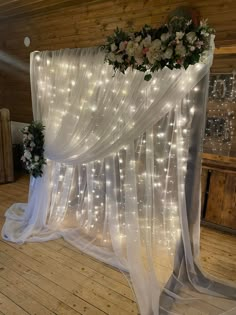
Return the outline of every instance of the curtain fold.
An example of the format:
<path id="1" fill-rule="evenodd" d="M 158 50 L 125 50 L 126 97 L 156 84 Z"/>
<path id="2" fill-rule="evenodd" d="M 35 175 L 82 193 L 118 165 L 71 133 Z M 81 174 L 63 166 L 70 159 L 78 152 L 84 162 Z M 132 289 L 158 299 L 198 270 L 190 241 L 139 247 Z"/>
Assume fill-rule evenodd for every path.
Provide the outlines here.
<path id="1" fill-rule="evenodd" d="M 201 141 L 203 133 L 208 87 L 208 75 L 212 60 L 211 54 L 205 64 L 197 64 L 185 70 L 173 70 L 165 69 L 154 74 L 150 82 L 144 81 L 143 74 L 136 71 L 129 71 L 124 75 L 117 72 L 114 77 L 112 68 L 104 62 L 104 53 L 98 48 L 86 48 L 31 53 L 31 83 L 34 120 L 41 120 L 45 127 L 45 153 L 47 160 L 43 177 L 31 180 L 28 204 L 16 204 L 6 211 L 6 219 L 1 236 L 6 240 L 19 243 L 28 241 L 37 242 L 51 240 L 61 237 L 83 251 L 126 272 L 133 286 L 141 315 L 186 314 L 190 315 L 211 314 L 236 314 L 236 288 L 233 284 L 223 283 L 203 273 L 198 263 L 200 226 L 200 193 Z"/>

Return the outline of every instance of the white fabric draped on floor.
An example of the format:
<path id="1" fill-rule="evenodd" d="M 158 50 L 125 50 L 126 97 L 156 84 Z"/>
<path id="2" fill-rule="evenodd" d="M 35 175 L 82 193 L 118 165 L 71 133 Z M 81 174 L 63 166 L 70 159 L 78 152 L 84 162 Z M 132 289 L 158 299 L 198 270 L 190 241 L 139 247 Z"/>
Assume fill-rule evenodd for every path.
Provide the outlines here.
<path id="1" fill-rule="evenodd" d="M 208 86 L 208 75 L 212 60 L 212 54 L 205 64 L 197 64 L 185 70 L 170 70 L 166 68 L 154 74 L 150 82 L 143 81 L 144 74 L 136 71 L 129 71 L 124 75 L 117 72 L 114 77 L 112 67 L 104 63 L 104 54 L 98 47 L 84 49 L 68 49 L 51 52 L 36 52 L 31 54 L 31 84 L 34 119 L 42 121 L 45 126 L 45 154 L 47 161 L 42 178 L 31 178 L 28 204 L 15 204 L 6 212 L 6 221 L 2 231 L 2 237 L 6 240 L 18 243 L 29 241 L 41 242 L 61 237 L 83 251 L 107 263 L 127 271 L 134 289 L 141 315 L 186 314 L 190 315 L 201 314 L 236 314 L 235 287 L 205 276 L 198 265 L 200 225 L 200 169 L 201 141 L 203 133 Z"/>

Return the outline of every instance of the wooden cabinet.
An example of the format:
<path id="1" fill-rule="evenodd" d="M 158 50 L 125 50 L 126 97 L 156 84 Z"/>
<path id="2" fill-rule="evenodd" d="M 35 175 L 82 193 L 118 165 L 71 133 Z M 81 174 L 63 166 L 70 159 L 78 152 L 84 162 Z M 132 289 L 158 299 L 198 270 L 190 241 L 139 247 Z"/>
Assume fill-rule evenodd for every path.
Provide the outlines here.
<path id="1" fill-rule="evenodd" d="M 13 160 L 12 147 L 11 135 L 10 118 L 10 114 L 8 109 L 0 109 L 0 184 L 3 183 L 10 182 L 14 180 Z"/>
<path id="2" fill-rule="evenodd" d="M 232 229 L 236 231 L 236 158 L 223 157 L 209 154 L 203 154 L 202 173 L 202 220 L 206 223 L 212 224 L 222 228 L 228 229 Z"/>

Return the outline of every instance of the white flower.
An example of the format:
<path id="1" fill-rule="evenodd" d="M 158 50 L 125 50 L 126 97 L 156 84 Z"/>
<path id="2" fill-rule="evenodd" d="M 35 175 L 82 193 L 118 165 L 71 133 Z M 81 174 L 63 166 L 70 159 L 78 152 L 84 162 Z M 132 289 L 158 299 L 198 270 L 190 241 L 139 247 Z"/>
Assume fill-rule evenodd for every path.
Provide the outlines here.
<path id="1" fill-rule="evenodd" d="M 184 34 L 183 32 L 176 32 L 176 40 L 181 40 L 183 38 Z"/>
<path id="2" fill-rule="evenodd" d="M 152 42 L 150 47 L 147 53 L 146 54 L 147 57 L 149 62 L 151 63 L 149 64 L 154 64 L 156 60 L 160 60 L 161 58 L 161 49 L 160 51 L 161 45 L 161 41 L 158 39 L 157 39 Z"/>
<path id="3" fill-rule="evenodd" d="M 161 36 L 161 41 L 165 42 L 166 41 L 169 39 L 170 35 L 169 33 L 163 33 Z"/>
<path id="4" fill-rule="evenodd" d="M 180 56 L 181 57 L 185 56 L 186 52 L 186 50 L 181 41 L 176 47 L 175 50 L 176 54 Z"/>
<path id="5" fill-rule="evenodd" d="M 129 56 L 134 56 L 135 50 L 139 45 L 137 45 L 139 44 L 132 41 L 129 41 L 126 48 L 126 51 Z"/>
<path id="6" fill-rule="evenodd" d="M 26 127 L 28 126 L 24 127 L 23 131 L 24 129 L 24 132 L 28 132 L 28 127 Z"/>
<path id="7" fill-rule="evenodd" d="M 208 37 L 209 35 L 209 34 L 206 30 L 202 30 L 201 33 L 201 35 L 205 36 L 203 37 Z"/>
<path id="8" fill-rule="evenodd" d="M 35 147 L 35 144 L 32 140 L 30 143 L 30 147 Z"/>
<path id="9" fill-rule="evenodd" d="M 34 159 L 36 162 L 39 161 L 39 157 L 40 156 L 36 155 L 35 154 Z"/>
<path id="10" fill-rule="evenodd" d="M 32 134 L 31 133 L 28 135 L 28 139 L 31 140 L 34 138 Z"/>
<path id="11" fill-rule="evenodd" d="M 187 40 L 190 44 L 193 44 L 196 39 L 197 39 L 196 34 L 195 32 L 190 32 L 186 34 L 186 38 Z"/>
<path id="12" fill-rule="evenodd" d="M 161 44 L 162 44 L 160 40 L 159 39 L 155 39 L 155 40 L 151 42 L 151 47 L 153 47 L 155 49 L 160 49 L 161 48 Z"/>
<path id="13" fill-rule="evenodd" d="M 194 51 L 195 50 L 195 46 L 191 46 L 190 49 L 190 51 Z"/>
<path id="14" fill-rule="evenodd" d="M 141 36 L 138 36 L 135 38 L 135 42 L 140 42 L 142 38 Z"/>
<path id="15" fill-rule="evenodd" d="M 108 60 L 112 61 L 110 62 L 115 62 L 116 61 L 116 57 L 114 53 L 110 52 L 107 56 Z"/>
<path id="16" fill-rule="evenodd" d="M 165 47 L 167 46 L 162 44 L 161 46 L 161 50 L 164 51 L 165 51 L 167 47 Z"/>
<path id="17" fill-rule="evenodd" d="M 22 156 L 21 159 L 24 163 L 26 161 L 25 156 Z"/>
<path id="18" fill-rule="evenodd" d="M 123 49 L 124 51 L 127 45 L 127 42 L 121 42 L 119 45 L 119 50 L 123 51 Z"/>
<path id="19" fill-rule="evenodd" d="M 172 57 L 173 53 L 173 49 L 171 48 L 167 48 L 167 49 L 163 54 L 163 59 L 170 59 Z"/>
<path id="20" fill-rule="evenodd" d="M 118 54 L 117 56 L 116 54 L 116 61 L 120 63 L 123 63 L 122 55 Z"/>
<path id="21" fill-rule="evenodd" d="M 32 156 L 30 151 L 26 150 L 25 149 L 24 156 L 25 158 L 29 160 L 30 160 Z"/>
<path id="22" fill-rule="evenodd" d="M 149 35 L 144 39 L 142 40 L 141 45 L 144 47 L 150 47 L 151 45 L 151 36 Z"/>
<path id="23" fill-rule="evenodd" d="M 118 47 L 113 43 L 112 43 L 110 47 L 112 52 L 115 52 L 113 51 L 117 50 Z"/>
<path id="24" fill-rule="evenodd" d="M 134 55 L 135 61 L 136 59 L 137 64 L 139 64 L 139 65 L 143 63 L 143 50 L 142 46 L 139 45 L 135 50 Z"/>

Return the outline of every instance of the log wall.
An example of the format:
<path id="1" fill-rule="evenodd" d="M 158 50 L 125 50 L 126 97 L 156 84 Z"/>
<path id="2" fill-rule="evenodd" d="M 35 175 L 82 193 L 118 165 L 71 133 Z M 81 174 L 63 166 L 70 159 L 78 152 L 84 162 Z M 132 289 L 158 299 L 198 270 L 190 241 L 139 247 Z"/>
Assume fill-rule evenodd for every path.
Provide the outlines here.
<path id="1" fill-rule="evenodd" d="M 5 1 L 0 14 L 7 16 L 16 15 L 16 17 L 4 18 L 0 24 L 0 107 L 9 107 L 13 121 L 28 122 L 32 121 L 32 116 L 29 81 L 29 55 L 32 50 L 53 50 L 62 48 L 94 46 L 103 44 L 107 36 L 111 34 L 117 26 L 129 30 L 137 30 L 146 24 L 158 26 L 164 23 L 168 14 L 178 6 L 192 6 L 199 10 L 202 17 L 208 18 L 209 22 L 216 30 L 216 44 L 218 48 L 212 71 L 217 72 L 229 72 L 236 67 L 236 2 L 232 0 L 200 0 L 196 1 L 172 0 L 118 0 L 112 1 L 108 0 L 68 1 L 27 1 L 23 0 L 18 2 L 16 7 Z M 28 48 L 23 45 L 24 36 L 29 36 L 32 44 Z M 227 51 L 226 47 L 232 47 Z"/>

